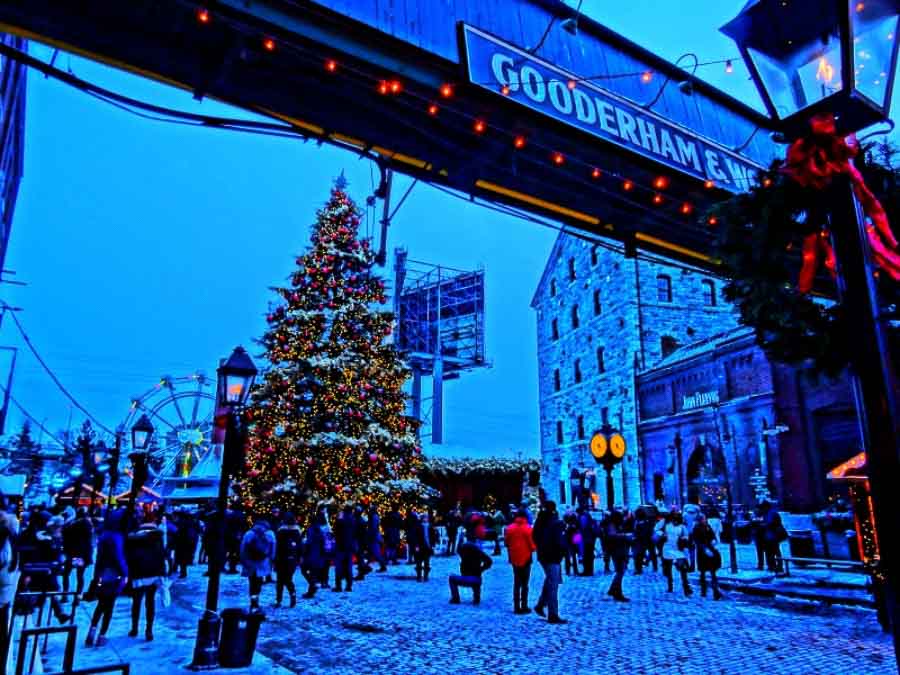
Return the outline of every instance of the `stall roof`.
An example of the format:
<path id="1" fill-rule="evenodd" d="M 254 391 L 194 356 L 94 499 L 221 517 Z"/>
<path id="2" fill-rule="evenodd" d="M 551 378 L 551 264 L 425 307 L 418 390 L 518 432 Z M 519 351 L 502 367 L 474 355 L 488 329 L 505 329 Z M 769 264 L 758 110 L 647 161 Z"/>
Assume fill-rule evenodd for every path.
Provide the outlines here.
<path id="1" fill-rule="evenodd" d="M 827 477 L 830 480 L 868 480 L 866 468 L 866 452 L 861 452 L 828 472 Z"/>

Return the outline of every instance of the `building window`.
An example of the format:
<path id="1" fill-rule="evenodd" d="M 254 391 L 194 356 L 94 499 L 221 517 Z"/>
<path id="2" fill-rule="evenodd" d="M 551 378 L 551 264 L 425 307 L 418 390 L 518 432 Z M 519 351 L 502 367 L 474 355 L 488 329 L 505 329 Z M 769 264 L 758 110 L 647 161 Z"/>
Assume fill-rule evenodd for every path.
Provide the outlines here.
<path id="1" fill-rule="evenodd" d="M 575 261 L 574 257 L 568 259 L 569 279 L 573 282 L 576 278 L 576 274 Z"/>
<path id="2" fill-rule="evenodd" d="M 596 351 L 598 372 L 603 373 L 605 372 L 604 351 L 604 347 L 598 347 Z"/>
<path id="3" fill-rule="evenodd" d="M 572 328 L 577 329 L 580 324 L 578 310 L 578 305 L 573 305 L 571 312 L 571 318 Z"/>
<path id="4" fill-rule="evenodd" d="M 559 392 L 561 388 L 561 380 L 560 373 L 559 369 L 554 369 L 554 391 Z"/>
<path id="5" fill-rule="evenodd" d="M 584 420 L 583 416 L 577 416 L 577 429 L 578 439 L 584 439 L 585 437 L 584 424 Z"/>
<path id="6" fill-rule="evenodd" d="M 590 259 L 592 267 L 598 265 L 598 247 L 596 244 L 591 247 Z"/>
<path id="7" fill-rule="evenodd" d="M 551 335 L 553 340 L 559 340 L 558 322 L 556 318 L 554 318 L 551 323 Z"/>
<path id="8" fill-rule="evenodd" d="M 582 379 L 582 375 L 580 365 L 580 359 L 576 359 L 574 362 L 574 380 L 576 384 L 581 383 Z"/>
<path id="9" fill-rule="evenodd" d="M 556 421 L 556 436 L 557 444 L 563 444 L 563 425 L 562 421 Z"/>
<path id="10" fill-rule="evenodd" d="M 659 302 L 664 302 L 668 303 L 672 302 L 672 285 L 671 278 L 667 275 L 657 275 L 657 298 Z"/>
<path id="11" fill-rule="evenodd" d="M 705 306 L 716 306 L 716 298 L 714 281 L 709 280 L 702 280 L 701 282 L 703 294 L 703 302 Z"/>
<path id="12" fill-rule="evenodd" d="M 557 288 L 555 279 L 551 279 L 550 284 L 550 295 L 551 297 L 555 297 L 557 293 Z"/>
<path id="13" fill-rule="evenodd" d="M 600 316 L 602 311 L 601 296 L 600 289 L 593 291 L 593 304 L 594 316 Z"/>
<path id="14" fill-rule="evenodd" d="M 665 358 L 678 349 L 679 345 L 677 341 L 674 337 L 666 335 L 661 337 L 661 346 L 662 358 Z"/>

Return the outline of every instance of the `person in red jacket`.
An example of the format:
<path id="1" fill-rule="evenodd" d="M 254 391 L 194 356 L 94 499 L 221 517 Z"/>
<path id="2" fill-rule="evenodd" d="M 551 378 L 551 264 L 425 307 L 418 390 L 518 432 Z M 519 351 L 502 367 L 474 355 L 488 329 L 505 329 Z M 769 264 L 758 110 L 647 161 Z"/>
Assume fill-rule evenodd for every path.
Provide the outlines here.
<path id="1" fill-rule="evenodd" d="M 532 536 L 532 528 L 528 523 L 527 513 L 521 510 L 516 513 L 513 523 L 506 528 L 505 539 L 510 564 L 513 566 L 514 578 L 514 614 L 527 614 L 531 612 L 527 599 L 532 559 L 532 554 L 536 549 Z"/>

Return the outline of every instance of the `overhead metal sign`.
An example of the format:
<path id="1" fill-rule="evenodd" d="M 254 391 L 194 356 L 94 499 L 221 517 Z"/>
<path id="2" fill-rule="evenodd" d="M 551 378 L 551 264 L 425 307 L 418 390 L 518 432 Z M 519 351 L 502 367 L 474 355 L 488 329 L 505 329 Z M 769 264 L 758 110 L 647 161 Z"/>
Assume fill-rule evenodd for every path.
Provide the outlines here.
<path id="1" fill-rule="evenodd" d="M 714 181 L 717 186 L 737 192 L 746 191 L 763 167 L 724 147 L 602 88 L 595 83 L 568 72 L 472 26 L 461 24 L 464 68 L 471 83 L 517 102 L 536 111 L 678 171 L 705 181 Z"/>

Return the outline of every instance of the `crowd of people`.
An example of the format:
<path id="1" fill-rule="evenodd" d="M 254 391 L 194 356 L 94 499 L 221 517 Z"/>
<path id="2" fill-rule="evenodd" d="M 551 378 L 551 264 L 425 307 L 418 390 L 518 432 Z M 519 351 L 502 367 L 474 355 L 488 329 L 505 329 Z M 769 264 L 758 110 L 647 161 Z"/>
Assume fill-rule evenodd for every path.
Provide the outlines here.
<path id="1" fill-rule="evenodd" d="M 701 595 L 722 599 L 716 574 L 723 561 L 717 546 L 722 534 L 722 521 L 715 509 L 705 514 L 696 504 L 664 511 L 651 507 L 603 512 L 583 506 L 560 514 L 555 503 L 545 499 L 536 516 L 524 505 L 480 511 L 457 506 L 439 514 L 430 509 L 391 509 L 382 514 L 376 506 L 345 505 L 333 515 L 325 505 L 320 508 L 304 529 L 292 513 L 275 510 L 253 519 L 236 507 L 227 509 L 223 520 L 213 511 L 81 508 L 33 509 L 16 518 L 0 496 L 0 620 L 10 612 L 29 613 L 44 592 L 48 593 L 50 609 L 60 623 L 68 622 L 79 600 L 96 602 L 85 645 L 103 646 L 117 600 L 124 595 L 131 598 L 131 637 L 138 636 L 143 611 L 145 640 L 152 640 L 157 601 L 169 602 L 169 577 L 185 578 L 194 562 L 226 574 L 241 574 L 247 578 L 250 610 L 258 612 L 263 585 L 275 584 L 275 606 L 297 606 L 296 573 L 299 569 L 307 588 L 299 597 L 310 600 L 322 588 L 348 593 L 369 574 L 405 562 L 414 566 L 416 582 L 429 583 L 432 555 L 459 556 L 459 574 L 449 575 L 450 603 L 461 603 L 460 589 L 470 589 L 475 606 L 481 602 L 483 578 L 504 544 L 513 573 L 513 613 L 536 613 L 554 624 L 567 623 L 560 615 L 558 589 L 564 575 L 593 576 L 598 559 L 612 579 L 607 592 L 616 602 L 627 602 L 623 581 L 630 562 L 638 576 L 648 567 L 662 570 L 668 592 L 674 592 L 676 571 L 685 597 L 693 593 L 687 573 L 698 570 Z M 765 503 L 759 513 L 757 533 L 759 564 L 778 569 L 778 546 L 785 532 L 776 508 Z M 534 556 L 544 573 L 541 594 L 533 608 L 529 603 L 528 592 Z M 15 588 L 12 571 L 21 571 Z M 17 590 L 36 594 L 15 596 Z"/>

